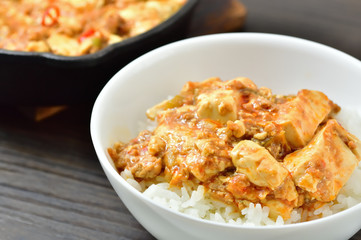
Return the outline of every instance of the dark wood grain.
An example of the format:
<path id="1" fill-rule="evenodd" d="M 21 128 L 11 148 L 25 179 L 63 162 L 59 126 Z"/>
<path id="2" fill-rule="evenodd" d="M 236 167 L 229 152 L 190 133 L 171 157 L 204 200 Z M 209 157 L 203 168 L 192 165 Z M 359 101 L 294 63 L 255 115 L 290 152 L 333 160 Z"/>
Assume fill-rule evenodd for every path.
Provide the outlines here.
<path id="1" fill-rule="evenodd" d="M 132 216 L 114 192 L 104 174 L 94 152 L 89 133 L 89 125 L 92 103 L 83 105 L 72 106 L 50 118 L 37 122 L 23 114 L 24 108 L 1 107 L 0 120 L 0 240 L 83 239 L 87 240 L 98 239 L 154 239 Z M 190 26 L 188 36 L 196 36 L 210 33 L 236 31 L 279 33 L 299 37 L 323 43 L 341 50 L 361 59 L 361 2 L 357 0 L 287 0 L 245 0 L 241 2 L 234 0 L 200 0 L 195 16 Z M 351 239 L 361 240 L 361 230 Z M 244 5 L 247 9 L 247 16 L 244 20 Z"/>
<path id="2" fill-rule="evenodd" d="M 322 43 L 345 52 L 361 60 L 361 1 L 357 0 L 301 0 L 303 1 L 295 0 L 243 0 L 242 2 L 247 6 L 248 13 L 244 31 L 273 33 L 294 36 Z"/>
<path id="3" fill-rule="evenodd" d="M 89 136 L 89 106 L 77 106 L 41 123 L 36 123 L 24 118 L 18 111 L 11 109 L 4 109 L 7 114 L 1 117 L 0 125 L 0 239 L 121 239 L 153 239 L 136 221 L 129 213 L 110 186 L 106 179 L 94 153 Z"/>

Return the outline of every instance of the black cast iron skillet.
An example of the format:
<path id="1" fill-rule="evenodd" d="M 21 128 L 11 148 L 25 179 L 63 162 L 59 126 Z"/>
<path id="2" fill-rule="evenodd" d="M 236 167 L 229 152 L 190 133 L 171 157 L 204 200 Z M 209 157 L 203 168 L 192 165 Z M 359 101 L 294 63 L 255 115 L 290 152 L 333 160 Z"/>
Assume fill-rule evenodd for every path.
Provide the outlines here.
<path id="1" fill-rule="evenodd" d="M 187 27 L 197 0 L 189 0 L 180 10 L 167 20 L 154 28 L 142 34 L 109 46 L 95 53 L 77 57 L 69 57 L 46 53 L 12 51 L 0 49 L 0 105 L 52 105 L 75 104 L 90 102 L 94 101 L 101 89 L 110 78 L 125 65 L 142 54 L 155 48 L 170 42 L 180 39 L 184 36 Z"/>

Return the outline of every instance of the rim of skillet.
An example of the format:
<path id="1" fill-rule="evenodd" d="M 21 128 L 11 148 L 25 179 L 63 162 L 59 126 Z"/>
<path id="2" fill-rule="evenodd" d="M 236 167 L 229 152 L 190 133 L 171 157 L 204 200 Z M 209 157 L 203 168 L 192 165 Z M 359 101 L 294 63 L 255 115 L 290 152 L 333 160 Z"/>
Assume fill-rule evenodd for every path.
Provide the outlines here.
<path id="1" fill-rule="evenodd" d="M 35 52 L 17 51 L 2 49 L 0 49 L 0 58 L 4 58 L 7 57 L 11 58 L 15 57 L 20 58 L 23 60 L 27 60 L 28 59 L 40 61 L 51 64 L 67 64 L 71 63 L 71 66 L 75 66 L 92 65 L 105 59 L 109 56 L 116 51 L 121 51 L 121 49 L 140 43 L 162 32 L 178 22 L 185 15 L 190 12 L 193 8 L 197 4 L 198 0 L 188 0 L 180 9 L 167 19 L 156 26 L 145 32 L 117 43 L 112 44 L 94 53 L 78 56 L 67 56 L 59 55 L 47 52 Z"/>

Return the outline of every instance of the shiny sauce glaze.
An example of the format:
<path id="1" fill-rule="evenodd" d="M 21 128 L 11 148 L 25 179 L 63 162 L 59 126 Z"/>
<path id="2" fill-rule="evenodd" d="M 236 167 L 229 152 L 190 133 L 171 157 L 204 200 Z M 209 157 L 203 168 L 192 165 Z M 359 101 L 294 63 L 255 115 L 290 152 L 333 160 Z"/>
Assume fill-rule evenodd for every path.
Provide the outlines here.
<path id="1" fill-rule="evenodd" d="M 301 207 L 307 209 L 335 200 L 338 193 L 360 161 L 361 143 L 357 138 L 343 128 L 332 116 L 341 109 L 322 92 L 304 89 L 299 91 L 296 95 L 274 95 L 269 88 L 257 87 L 249 78 L 239 78 L 223 81 L 218 78 L 211 78 L 201 82 L 189 82 L 184 85 L 180 93 L 172 99 L 161 102 L 147 111 L 148 118 L 157 121 L 157 126 L 153 131 L 145 130 L 128 143 L 117 143 L 107 150 L 119 171 L 129 169 L 137 180 L 152 180 L 161 174 L 172 186 L 180 186 L 188 181 L 205 186 L 207 195 L 241 210 L 248 207 L 250 203 L 257 203 L 270 208 L 269 216 L 275 220 L 279 215 L 288 220 L 293 209 Z"/>

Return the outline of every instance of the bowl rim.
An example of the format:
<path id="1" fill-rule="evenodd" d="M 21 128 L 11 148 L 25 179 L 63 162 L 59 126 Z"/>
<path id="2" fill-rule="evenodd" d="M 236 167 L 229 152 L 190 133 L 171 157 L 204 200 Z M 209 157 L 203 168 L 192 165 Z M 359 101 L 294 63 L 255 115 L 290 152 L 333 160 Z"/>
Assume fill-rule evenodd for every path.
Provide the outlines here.
<path id="1" fill-rule="evenodd" d="M 96 99 L 91 113 L 90 124 L 90 130 L 92 142 L 99 161 L 105 172 L 109 174 L 132 194 L 148 204 L 161 208 L 166 211 L 177 215 L 178 217 L 185 218 L 194 222 L 232 229 L 254 229 L 258 230 L 279 229 L 288 229 L 318 225 L 337 220 L 350 213 L 356 210 L 361 212 L 361 202 L 340 212 L 321 218 L 305 222 L 280 225 L 255 226 L 241 225 L 217 222 L 194 217 L 174 210 L 166 207 L 145 196 L 124 180 L 117 171 L 113 168 L 107 155 L 106 150 L 101 148 L 102 144 L 96 137 L 99 130 L 98 125 L 100 118 L 99 113 L 101 109 L 100 102 L 116 82 L 123 81 L 120 76 L 125 72 L 131 70 L 140 63 L 148 61 L 147 59 L 152 59 L 152 55 L 157 55 L 162 52 L 174 48 L 183 47 L 180 45 L 194 44 L 195 42 L 210 41 L 219 41 L 225 38 L 243 38 L 256 39 L 262 41 L 277 40 L 290 42 L 292 44 L 301 44 L 305 46 L 314 47 L 331 54 L 336 54 L 348 63 L 353 64 L 361 70 L 361 61 L 354 57 L 344 52 L 326 45 L 314 41 L 286 35 L 270 33 L 246 32 L 239 32 L 235 33 L 220 33 L 194 37 L 181 40 L 161 46 L 144 54 L 132 61 L 114 75 L 103 88 Z"/>
<path id="2" fill-rule="evenodd" d="M 85 64 L 91 62 L 95 60 L 102 59 L 109 55 L 116 50 L 120 50 L 126 47 L 137 44 L 145 39 L 148 39 L 160 33 L 174 24 L 185 15 L 190 12 L 195 7 L 199 0 L 188 0 L 180 9 L 167 19 L 156 26 L 145 32 L 130 38 L 124 40 L 117 43 L 112 44 L 94 53 L 78 56 L 65 56 L 47 52 L 35 52 L 17 51 L 2 49 L 0 47 L 0 58 L 9 57 L 13 57 L 30 59 L 39 61 L 43 61 L 50 64 L 57 64 L 62 63 L 69 64 L 69 63 L 78 65 L 79 64 Z"/>

